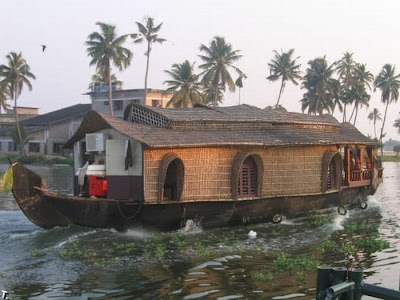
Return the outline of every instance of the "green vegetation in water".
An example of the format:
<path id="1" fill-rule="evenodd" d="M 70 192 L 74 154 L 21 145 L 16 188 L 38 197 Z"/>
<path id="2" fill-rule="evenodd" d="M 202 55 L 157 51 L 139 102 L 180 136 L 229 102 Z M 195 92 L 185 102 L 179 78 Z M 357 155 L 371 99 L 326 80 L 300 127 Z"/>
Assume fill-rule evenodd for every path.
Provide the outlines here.
<path id="1" fill-rule="evenodd" d="M 344 230 L 346 233 L 355 234 L 362 234 L 371 237 L 378 237 L 379 235 L 378 231 L 375 227 L 363 224 L 360 224 L 352 222 L 349 222 L 344 225 Z"/>
<path id="2" fill-rule="evenodd" d="M 307 223 L 311 226 L 314 227 L 319 227 L 323 225 L 328 224 L 330 221 L 330 219 L 326 216 L 318 214 L 313 213 L 313 214 L 308 215 L 306 218 Z"/>
<path id="3" fill-rule="evenodd" d="M 320 262 L 312 258 L 302 255 L 297 257 L 293 257 L 288 254 L 284 253 L 280 253 L 276 259 L 272 261 L 272 265 L 275 272 L 284 272 L 286 271 L 291 272 L 295 270 L 302 271 L 309 271 L 315 269 L 320 263 Z"/>
<path id="4" fill-rule="evenodd" d="M 38 249 L 33 249 L 31 252 L 31 256 L 35 258 L 41 257 L 45 255 L 46 254 Z"/>
<path id="5" fill-rule="evenodd" d="M 251 274 L 251 278 L 257 281 L 267 282 L 273 280 L 273 278 L 274 278 L 272 273 L 268 273 L 266 274 L 258 272 L 259 273 L 255 273 Z"/>
<path id="6" fill-rule="evenodd" d="M 113 245 L 114 246 L 116 250 L 121 251 L 126 253 L 131 251 L 137 248 L 136 244 L 134 242 L 124 243 L 118 242 L 114 242 Z"/>
<path id="7" fill-rule="evenodd" d="M 359 239 L 355 241 L 355 245 L 360 252 L 364 252 L 365 253 L 370 254 L 381 251 L 390 247 L 390 246 L 389 242 L 381 240 L 371 239 L 373 238 L 369 238 L 367 239 Z"/>
<path id="8" fill-rule="evenodd" d="M 211 251 L 206 248 L 203 243 L 199 242 L 196 242 L 194 245 L 194 250 L 196 250 L 196 254 L 202 257 L 209 257 L 211 253 Z"/>
<path id="9" fill-rule="evenodd" d="M 381 251 L 390 247 L 389 242 L 378 239 L 379 235 L 378 231 L 375 227 L 368 225 L 349 222 L 344 225 L 344 229 L 336 232 L 332 235 L 331 239 L 324 241 L 318 248 L 321 253 L 332 256 L 333 255 L 338 255 L 345 257 L 350 267 L 354 267 L 354 263 L 358 263 L 358 268 L 363 268 L 360 264 L 363 253 L 369 255 Z"/>
<path id="10" fill-rule="evenodd" d="M 304 283 L 305 281 L 305 273 L 302 271 L 298 271 L 297 274 L 296 280 L 300 283 Z"/>

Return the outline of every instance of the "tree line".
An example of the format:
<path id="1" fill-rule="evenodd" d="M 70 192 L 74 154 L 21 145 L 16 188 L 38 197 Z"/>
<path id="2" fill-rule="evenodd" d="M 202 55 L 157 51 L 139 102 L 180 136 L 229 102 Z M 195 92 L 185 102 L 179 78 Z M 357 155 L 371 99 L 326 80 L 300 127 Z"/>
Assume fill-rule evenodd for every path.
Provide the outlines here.
<path id="1" fill-rule="evenodd" d="M 400 86 L 400 74 L 396 74 L 395 66 L 386 63 L 376 77 L 366 69 L 366 65 L 355 61 L 352 53 L 346 52 L 341 59 L 329 65 L 325 56 L 318 57 L 309 61 L 305 73 L 301 72 L 301 66 L 298 62 L 299 57 L 294 57 L 294 48 L 287 51 L 274 51 L 274 56 L 268 64 L 269 74 L 266 78 L 270 82 L 280 81 L 280 88 L 275 108 L 280 107 L 280 101 L 287 83 L 301 86 L 304 93 L 300 101 L 302 111 L 313 115 L 327 113 L 332 114 L 337 108 L 342 114 L 342 121 L 356 123 L 360 107 L 368 107 L 371 97 L 369 92 L 379 90 L 381 94 L 381 100 L 385 105 L 383 119 L 377 108 L 373 109 L 367 117 L 374 123 L 375 138 L 382 144 L 388 108 L 391 103 L 398 102 Z M 236 50 L 223 37 L 215 36 L 208 45 L 200 44 L 198 56 L 201 62 L 196 73 L 195 63 L 187 60 L 172 65 L 170 70 L 164 70 L 169 79 L 164 82 L 168 87 L 167 91 L 175 92 L 166 106 L 177 108 L 200 104 L 218 106 L 222 101 L 227 89 L 232 92 L 239 87 L 239 104 L 240 102 L 240 93 L 246 74 L 235 65 L 242 56 L 240 50 Z M 147 94 L 147 85 L 151 51 L 154 44 L 162 44 L 168 40 L 159 36 L 163 23 L 156 24 L 153 17 L 145 17 L 143 23 L 136 22 L 138 32 L 122 35 L 117 34 L 115 25 L 98 22 L 99 30 L 89 34 L 85 43 L 87 53 L 90 58 L 89 66 L 96 66 L 96 72 L 92 77 L 92 84 L 97 83 L 108 86 L 110 115 L 113 115 L 112 84 L 121 83 L 112 72 L 113 66 L 121 71 L 129 67 L 133 57 L 132 51 L 124 45 L 131 38 L 134 44 L 146 43 L 146 66 L 144 78 L 145 99 Z M 32 87 L 30 80 L 34 80 L 35 76 L 21 53 L 11 52 L 6 57 L 7 63 L 0 66 L 0 103 L 5 109 L 7 100 L 12 100 L 17 108 L 17 100 L 25 85 L 30 91 Z M 17 110 L 15 110 L 15 119 L 19 139 L 22 143 Z M 393 123 L 400 133 L 400 117 Z M 376 131 L 377 122 L 382 122 L 378 138 Z M 231 72 L 235 72 L 236 78 L 232 77 Z"/>

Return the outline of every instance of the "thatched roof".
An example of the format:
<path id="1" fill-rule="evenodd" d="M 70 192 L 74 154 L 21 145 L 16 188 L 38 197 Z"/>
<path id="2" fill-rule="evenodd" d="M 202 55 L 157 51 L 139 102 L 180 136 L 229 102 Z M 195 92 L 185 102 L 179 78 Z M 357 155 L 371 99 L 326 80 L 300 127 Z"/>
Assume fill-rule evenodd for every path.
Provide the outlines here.
<path id="1" fill-rule="evenodd" d="M 85 117 L 80 127 L 73 137 L 66 143 L 65 147 L 71 147 L 76 142 L 85 137 L 85 134 L 108 128 L 112 128 L 124 135 L 140 142 L 147 147 L 154 148 L 204 147 L 209 146 L 241 146 L 245 145 L 274 146 L 315 145 L 342 144 L 375 144 L 372 140 L 366 137 L 349 123 L 339 124 L 336 119 L 331 116 L 323 116 L 319 117 L 282 111 L 273 116 L 273 112 L 267 112 L 265 115 L 257 109 L 250 106 L 212 109 L 202 107 L 196 108 L 177 110 L 150 109 L 150 111 L 163 112 L 163 116 L 171 122 L 178 120 L 184 120 L 184 114 L 190 114 L 186 117 L 189 123 L 200 115 L 210 117 L 217 114 L 220 121 L 229 119 L 232 124 L 243 122 L 250 125 L 254 120 L 249 112 L 255 110 L 255 120 L 270 118 L 268 127 L 246 127 L 224 128 L 218 127 L 205 129 L 200 127 L 171 127 L 170 125 L 158 126 L 134 123 L 94 111 L 90 111 Z M 200 110 L 198 115 L 192 113 L 198 109 Z M 201 119 L 207 125 L 206 118 Z M 274 117 L 278 121 L 271 121 Z M 214 118 L 209 121 L 214 122 Z"/>

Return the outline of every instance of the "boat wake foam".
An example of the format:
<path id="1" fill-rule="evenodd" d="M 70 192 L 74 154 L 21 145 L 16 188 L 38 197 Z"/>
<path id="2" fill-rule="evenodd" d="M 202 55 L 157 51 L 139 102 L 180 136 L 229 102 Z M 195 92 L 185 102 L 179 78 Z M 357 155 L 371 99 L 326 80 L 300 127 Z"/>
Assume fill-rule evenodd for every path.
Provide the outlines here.
<path id="1" fill-rule="evenodd" d="M 182 229 L 178 230 L 178 233 L 189 234 L 195 233 L 199 233 L 203 231 L 201 224 L 198 222 L 190 219 L 186 221 L 185 225 Z"/>

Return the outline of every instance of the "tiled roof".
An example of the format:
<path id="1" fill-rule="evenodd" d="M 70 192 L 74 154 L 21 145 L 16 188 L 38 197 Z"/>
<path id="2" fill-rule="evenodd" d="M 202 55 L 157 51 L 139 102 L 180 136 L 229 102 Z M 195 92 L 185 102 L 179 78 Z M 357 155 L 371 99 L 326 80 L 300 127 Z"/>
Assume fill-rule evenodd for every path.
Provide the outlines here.
<path id="1" fill-rule="evenodd" d="M 36 126 L 46 126 L 50 124 L 55 123 L 85 115 L 91 108 L 91 104 L 78 104 L 71 106 L 58 110 L 41 115 L 31 118 L 22 121 L 25 127 Z"/>
<path id="2" fill-rule="evenodd" d="M 162 116 L 168 119 L 172 122 L 187 122 L 187 123 L 199 121 L 226 122 L 249 122 L 247 121 L 256 122 L 285 123 L 294 124 L 310 124 L 333 125 L 339 125 L 338 121 L 333 116 L 329 115 L 313 116 L 307 114 L 288 112 L 284 109 L 275 109 L 267 110 L 244 104 L 242 105 L 227 107 L 217 107 L 213 108 L 207 106 L 197 105 L 191 108 L 182 108 L 178 109 L 168 108 L 157 108 L 145 106 L 138 104 L 132 104 L 126 109 L 137 108 L 149 111 Z M 130 112 L 126 111 L 125 116 Z"/>
<path id="3" fill-rule="evenodd" d="M 168 148 L 191 147 L 220 146 L 233 146 L 248 145 L 271 146 L 304 145 L 341 144 L 375 144 L 372 140 L 366 137 L 362 134 L 352 125 L 348 123 L 340 124 L 332 117 L 326 118 L 328 124 L 335 124 L 338 126 L 330 126 L 330 130 L 325 130 L 317 126 L 295 127 L 277 125 L 267 129 L 225 130 L 221 129 L 211 130 L 203 130 L 195 129 L 159 127 L 129 122 L 94 111 L 90 111 L 83 120 L 81 126 L 72 138 L 66 143 L 65 147 L 72 147 L 73 143 L 83 138 L 86 133 L 90 133 L 107 128 L 113 128 L 128 137 L 136 140 L 151 148 Z M 305 115 L 304 119 L 298 116 L 299 119 L 305 120 L 311 116 Z"/>

